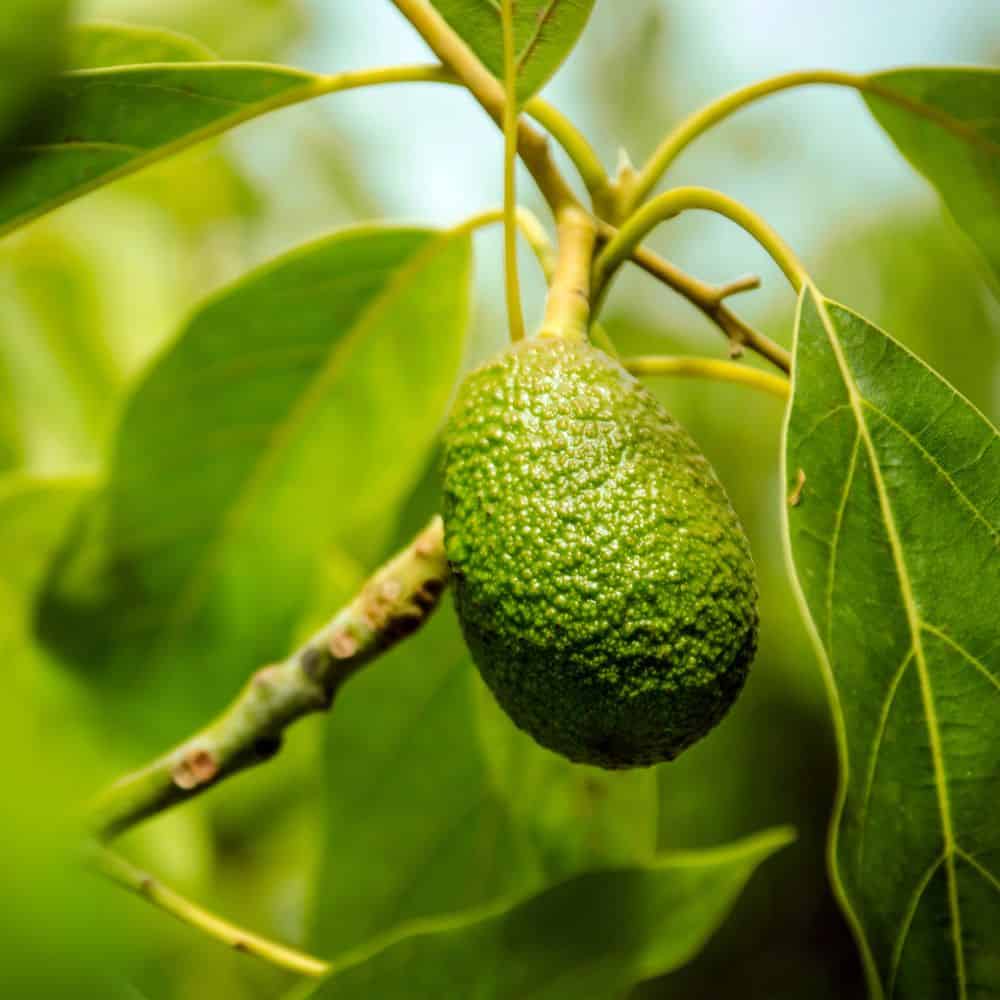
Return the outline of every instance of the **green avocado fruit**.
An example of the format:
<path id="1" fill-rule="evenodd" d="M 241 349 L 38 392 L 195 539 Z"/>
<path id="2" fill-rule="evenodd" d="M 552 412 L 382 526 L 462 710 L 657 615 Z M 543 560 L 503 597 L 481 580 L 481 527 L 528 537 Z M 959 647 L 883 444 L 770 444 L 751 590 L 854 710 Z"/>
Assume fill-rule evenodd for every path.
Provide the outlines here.
<path id="1" fill-rule="evenodd" d="M 575 761 L 613 769 L 650 765 L 674 758 L 718 723 L 740 692 L 755 652 L 758 620 L 754 569 L 746 535 L 715 473 L 690 437 L 623 367 L 580 337 L 542 336 L 526 340 L 470 373 L 461 387 L 444 435 L 444 514 L 446 550 L 453 573 L 456 607 L 467 643 L 484 680 L 508 715 L 540 744 Z"/>

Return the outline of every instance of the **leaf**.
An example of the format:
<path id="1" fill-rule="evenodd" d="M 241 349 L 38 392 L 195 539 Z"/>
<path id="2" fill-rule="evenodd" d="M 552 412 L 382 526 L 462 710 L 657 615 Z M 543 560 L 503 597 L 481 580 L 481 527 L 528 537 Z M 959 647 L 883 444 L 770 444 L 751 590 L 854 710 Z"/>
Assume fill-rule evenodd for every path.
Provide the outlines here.
<path id="1" fill-rule="evenodd" d="M 96 22 L 74 26 L 71 32 L 68 65 L 70 69 L 91 69 L 149 63 L 196 62 L 215 59 L 213 52 L 196 40 L 180 33 L 157 28 L 108 22 Z"/>
<path id="2" fill-rule="evenodd" d="M 664 854 L 647 866 L 586 873 L 512 905 L 506 904 L 476 916 L 419 925 L 374 953 L 340 963 L 328 979 L 308 995 L 321 1000 L 348 1000 L 353 997 L 417 1000 L 445 997 L 474 997 L 484 1000 L 530 997 L 534 1000 L 574 1000 L 618 997 L 635 983 L 678 967 L 694 956 L 723 918 L 756 866 L 791 839 L 787 831 L 775 830 L 717 850 Z"/>
<path id="3" fill-rule="evenodd" d="M 13 145 L 0 153 L 19 167 L 0 189 L 0 236 L 98 187 L 271 110 L 300 101 L 322 92 L 319 77 L 292 69 L 262 64 L 205 62 L 78 70 L 61 75 L 52 89 L 61 114 L 40 139 Z"/>
<path id="4" fill-rule="evenodd" d="M 514 35 L 519 99 L 525 100 L 540 89 L 553 74 L 572 49 L 584 28 L 594 5 L 594 0 L 519 0 L 514 9 Z M 500 3 L 495 0 L 432 0 L 433 5 L 491 72 L 499 79 L 503 78 L 503 51 Z"/>
<path id="5" fill-rule="evenodd" d="M 93 679 L 157 703 L 159 712 L 142 711 L 143 729 L 162 740 L 203 721 L 253 668 L 285 654 L 323 555 L 332 543 L 350 539 L 358 524 L 395 509 L 417 478 L 447 406 L 460 363 L 468 309 L 470 239 L 420 228 L 355 227 L 303 246 L 255 271 L 206 302 L 150 372 L 127 404 L 115 445 L 108 485 L 57 566 L 41 610 L 41 633 Z"/>
<path id="6" fill-rule="evenodd" d="M 5 651 L 4 662 L 10 663 L 10 649 L 7 644 L 15 639 L 20 643 L 29 632 L 30 610 L 48 565 L 83 498 L 93 487 L 85 478 L 57 479 L 12 475 L 0 480 L 0 560 L 4 568 L 0 581 L 0 649 Z"/>
<path id="7" fill-rule="evenodd" d="M 27 459 L 34 467 L 66 469 L 93 462 L 106 435 L 109 412 L 117 401 L 123 373 L 107 339 L 108 325 L 92 257 L 63 235 L 52 231 L 38 231 L 9 249 L 0 247 L 0 361 L 10 372 L 9 400 L 20 428 Z"/>
<path id="8" fill-rule="evenodd" d="M 1000 70 L 992 68 L 941 68 L 898 69 L 869 76 L 863 95 L 871 111 L 905 157 L 935 186 L 953 216 L 982 252 L 995 277 L 1000 279 Z"/>
<path id="9" fill-rule="evenodd" d="M 833 865 L 865 943 L 873 994 L 900 997 L 987 997 L 1000 990 L 995 944 L 1000 918 L 1000 831 L 992 805 L 1000 796 L 1000 634 L 996 627 L 996 602 L 1000 587 L 1000 447 L 996 430 L 963 397 L 904 348 L 856 314 L 806 289 L 801 300 L 795 350 L 794 391 L 786 431 L 786 482 L 790 492 L 806 476 L 796 503 L 787 509 L 790 549 L 801 590 L 834 689 L 835 713 L 842 758 L 842 788 L 834 830 Z"/>
<path id="10" fill-rule="evenodd" d="M 326 742 L 323 863 L 317 885 L 314 943 L 325 954 L 340 955 L 411 920 L 452 914 L 538 887 L 543 875 L 529 846 L 490 783 L 476 725 L 473 696 L 475 675 L 449 601 L 425 629 L 387 657 L 387 661 L 353 679 L 338 698 L 338 719 L 328 732 Z"/>
<path id="11" fill-rule="evenodd" d="M 0 7 L 0 141 L 5 140 L 10 132 L 22 123 L 23 118 L 44 89 L 48 76 L 58 68 L 69 0 L 5 0 Z M 0 164 L 7 165 L 0 146 Z"/>
<path id="12" fill-rule="evenodd" d="M 550 879 L 564 876 L 599 865 L 629 864 L 651 860 L 656 848 L 658 817 L 657 770 L 650 768 L 619 772 L 577 765 L 539 746 L 510 721 L 477 675 L 475 687 L 475 699 L 489 777 Z"/>

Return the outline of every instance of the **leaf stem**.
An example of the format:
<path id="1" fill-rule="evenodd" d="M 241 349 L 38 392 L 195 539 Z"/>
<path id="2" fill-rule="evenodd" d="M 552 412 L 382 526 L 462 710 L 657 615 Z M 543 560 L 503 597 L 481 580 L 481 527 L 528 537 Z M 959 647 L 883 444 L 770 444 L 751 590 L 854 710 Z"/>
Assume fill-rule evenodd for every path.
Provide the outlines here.
<path id="1" fill-rule="evenodd" d="M 785 90 L 809 85 L 824 84 L 865 90 L 866 78 L 855 74 L 831 70 L 804 70 L 779 75 L 738 89 L 719 98 L 685 118 L 665 137 L 636 177 L 625 207 L 625 215 L 630 214 L 646 198 L 680 153 L 700 135 L 736 111 L 760 99 Z"/>
<path id="2" fill-rule="evenodd" d="M 331 968 L 329 964 L 315 957 L 278 943 L 242 928 L 201 907 L 105 847 L 97 847 L 90 858 L 93 867 L 114 882 L 140 896 L 178 920 L 240 952 L 252 955 L 288 971 L 312 978 L 319 978 L 327 974 Z"/>
<path id="3" fill-rule="evenodd" d="M 100 796 L 91 809 L 91 830 L 100 841 L 107 841 L 147 818 L 195 796 L 233 774 L 272 758 L 280 749 L 284 729 L 303 716 L 329 708 L 341 684 L 358 669 L 381 655 L 424 623 L 434 609 L 450 577 L 443 545 L 443 524 L 436 516 L 414 541 L 381 568 L 365 583 L 358 595 L 321 630 L 283 662 L 259 669 L 228 709 L 213 723 L 149 765 L 120 779 Z"/>
<path id="4" fill-rule="evenodd" d="M 537 259 L 547 284 L 551 282 L 554 273 L 556 257 L 554 248 L 548 234 L 538 218 L 529 209 L 517 205 L 515 215 L 517 227 Z M 467 218 L 453 227 L 450 232 L 455 235 L 469 233 L 487 226 L 504 221 L 504 208 L 495 208 L 485 210 Z"/>
<path id="5" fill-rule="evenodd" d="M 806 271 L 794 253 L 773 228 L 744 205 L 719 192 L 704 187 L 681 187 L 670 190 L 656 197 L 630 216 L 597 258 L 594 269 L 594 281 L 597 292 L 596 308 L 605 296 L 611 279 L 623 262 L 631 257 L 636 247 L 659 223 L 691 209 L 702 209 L 720 214 L 734 222 L 755 238 L 776 262 L 797 293 L 807 280 Z"/>
<path id="6" fill-rule="evenodd" d="M 590 318 L 591 269 L 596 239 L 596 222 L 581 208 L 571 205 L 563 208 L 557 217 L 558 237 L 558 253 L 555 272 L 548 295 L 540 336 L 586 336 Z"/>
<path id="7" fill-rule="evenodd" d="M 741 384 L 787 400 L 791 394 L 788 380 L 772 373 L 752 368 L 732 362 L 709 358 L 661 355 L 657 356 L 638 356 L 625 359 L 621 362 L 627 370 L 638 376 L 657 376 L 662 375 L 701 378 Z"/>
<path id="8" fill-rule="evenodd" d="M 486 68 L 428 0 L 391 0 L 399 11 L 412 25 L 442 62 L 466 87 L 496 124 L 502 128 L 506 100 L 503 86 Z M 557 217 L 563 206 L 579 204 L 577 198 L 566 182 L 552 158 L 547 138 L 522 120 L 517 129 L 519 154 L 553 213 Z"/>
<path id="9" fill-rule="evenodd" d="M 504 254 L 505 289 L 509 333 L 512 342 L 523 340 L 525 335 L 517 256 L 516 191 L 517 128 L 519 119 L 516 88 L 517 76 L 514 46 L 512 0 L 503 0 L 501 13 L 504 59 L 504 81 L 505 99 L 503 113 L 504 156 L 503 161 Z"/>

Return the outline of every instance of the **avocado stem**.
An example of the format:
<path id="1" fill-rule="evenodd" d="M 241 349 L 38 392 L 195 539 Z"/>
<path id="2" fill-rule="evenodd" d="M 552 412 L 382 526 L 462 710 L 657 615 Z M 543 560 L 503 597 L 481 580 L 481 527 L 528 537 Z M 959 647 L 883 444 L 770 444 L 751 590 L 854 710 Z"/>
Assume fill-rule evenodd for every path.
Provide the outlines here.
<path id="1" fill-rule="evenodd" d="M 546 305 L 540 336 L 586 337 L 590 317 L 591 269 L 596 240 L 596 222 L 579 206 L 569 205 L 562 208 L 557 216 L 558 248 L 556 266 Z"/>

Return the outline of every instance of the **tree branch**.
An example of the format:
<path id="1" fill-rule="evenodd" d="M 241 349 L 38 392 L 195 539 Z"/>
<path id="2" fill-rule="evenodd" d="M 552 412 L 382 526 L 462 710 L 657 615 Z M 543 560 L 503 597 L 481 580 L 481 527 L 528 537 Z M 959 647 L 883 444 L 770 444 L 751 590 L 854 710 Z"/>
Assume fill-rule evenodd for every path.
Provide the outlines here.
<path id="1" fill-rule="evenodd" d="M 107 841 L 149 817 L 195 796 L 233 774 L 271 758 L 280 749 L 283 730 L 300 717 L 329 708 L 341 684 L 358 669 L 382 654 L 423 624 L 435 608 L 449 578 L 441 518 L 435 517 L 413 542 L 382 567 L 368 580 L 354 600 L 335 615 L 331 622 L 283 662 L 259 669 L 230 707 L 208 727 L 142 769 L 120 779 L 100 796 L 91 811 L 93 832 L 100 840 Z"/>
<path id="2" fill-rule="evenodd" d="M 732 356 L 738 356 L 745 347 L 752 350 L 787 374 L 791 368 L 791 356 L 787 350 L 743 321 L 725 305 L 726 295 L 733 294 L 732 283 L 716 287 L 689 275 L 670 262 L 644 247 L 640 246 L 633 249 L 631 260 L 652 276 L 686 298 L 720 329 L 730 342 Z M 605 223 L 599 223 L 599 234 L 603 240 L 609 240 L 618 232 L 615 228 Z"/>

